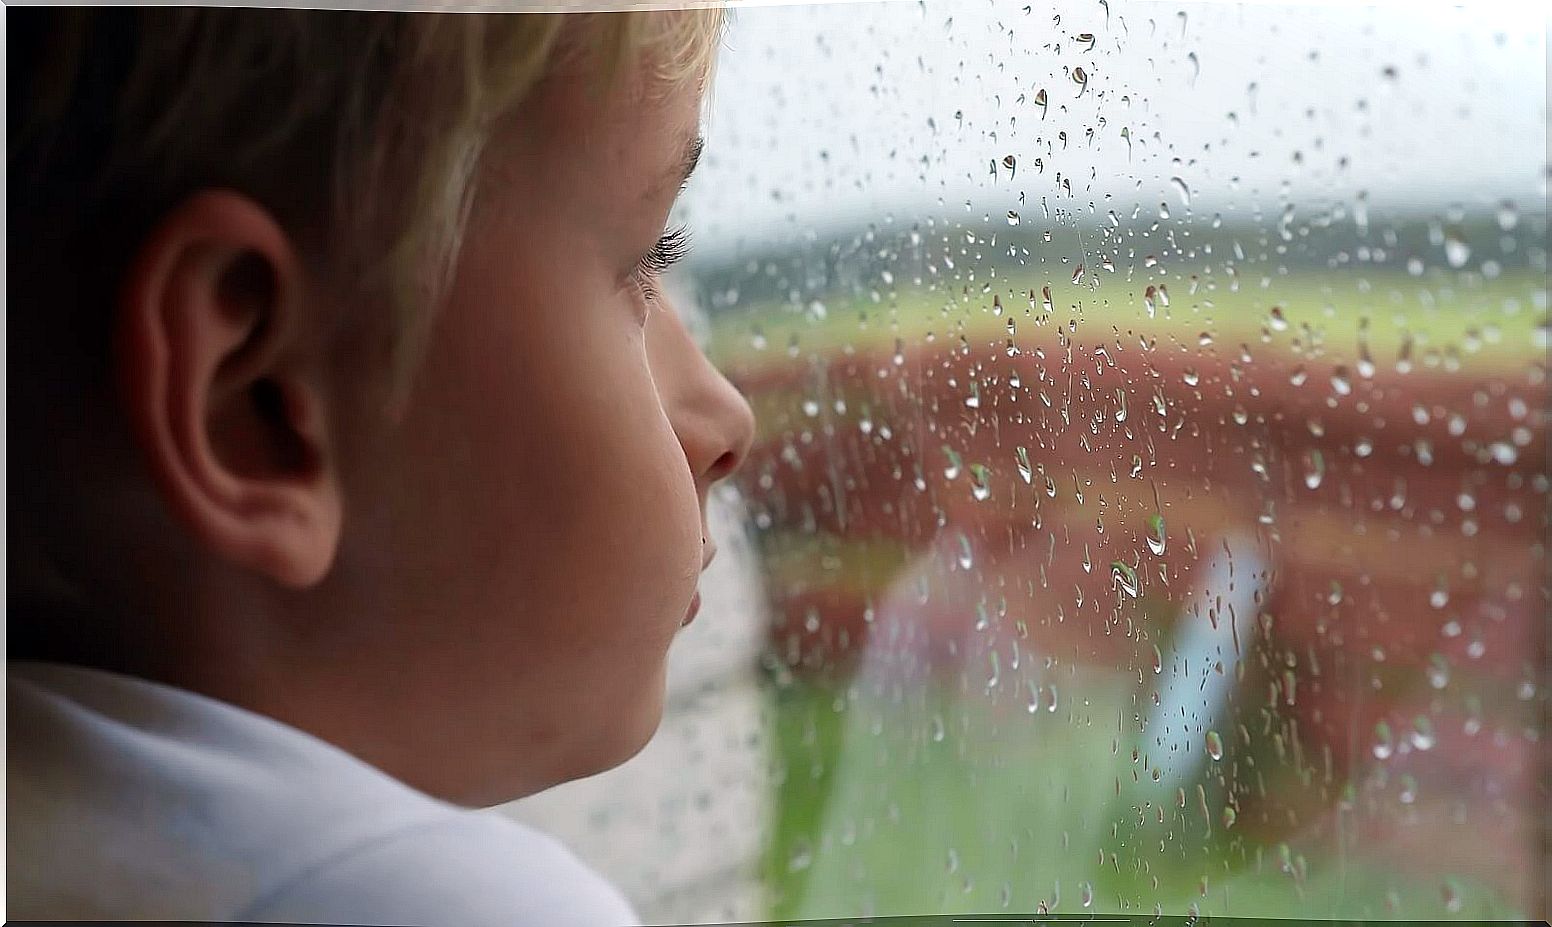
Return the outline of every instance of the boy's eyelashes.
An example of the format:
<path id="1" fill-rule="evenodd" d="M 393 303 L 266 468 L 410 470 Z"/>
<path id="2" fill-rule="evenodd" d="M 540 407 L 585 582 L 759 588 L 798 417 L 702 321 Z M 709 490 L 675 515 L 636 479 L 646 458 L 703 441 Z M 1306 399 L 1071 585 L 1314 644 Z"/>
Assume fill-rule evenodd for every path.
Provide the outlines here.
<path id="1" fill-rule="evenodd" d="M 664 233 L 646 254 L 640 258 L 633 272 L 636 282 L 649 301 L 657 301 L 658 294 L 654 284 L 658 276 L 687 255 L 689 248 L 689 234 L 686 226 L 680 226 Z"/>

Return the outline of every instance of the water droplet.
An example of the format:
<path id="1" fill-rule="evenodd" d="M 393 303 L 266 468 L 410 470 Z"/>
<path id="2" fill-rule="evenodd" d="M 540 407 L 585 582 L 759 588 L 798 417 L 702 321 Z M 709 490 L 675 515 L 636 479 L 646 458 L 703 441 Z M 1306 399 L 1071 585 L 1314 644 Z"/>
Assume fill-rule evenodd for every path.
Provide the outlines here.
<path id="1" fill-rule="evenodd" d="M 1029 694 L 1029 698 L 1026 704 L 1026 709 L 1027 713 L 1033 714 L 1037 712 L 1040 704 L 1041 694 L 1041 689 L 1031 679 L 1026 682 L 1026 688 Z"/>
<path id="2" fill-rule="evenodd" d="M 1071 278 L 1071 282 L 1075 284 L 1079 283 L 1083 278 L 1085 271 L 1085 265 L 1081 263 L 1074 269 Z"/>
<path id="3" fill-rule="evenodd" d="M 1385 721 L 1381 721 L 1376 724 L 1375 731 L 1375 742 L 1372 749 L 1374 756 L 1381 761 L 1387 759 L 1394 754 L 1394 739 L 1389 725 Z"/>
<path id="4" fill-rule="evenodd" d="M 1015 454 L 1018 473 L 1026 484 L 1032 483 L 1032 468 L 1029 461 L 1027 449 L 1023 446 L 1017 446 Z"/>
<path id="5" fill-rule="evenodd" d="M 984 465 L 973 463 L 970 467 L 972 490 L 972 496 L 977 501 L 984 501 L 991 496 L 991 488 L 989 484 L 990 472 Z"/>
<path id="6" fill-rule="evenodd" d="M 1338 365 L 1334 370 L 1330 380 L 1334 392 L 1339 396 L 1351 395 L 1352 389 L 1351 383 L 1346 366 Z"/>
<path id="7" fill-rule="evenodd" d="M 1511 201 L 1505 201 L 1500 204 L 1496 214 L 1497 222 L 1501 231 L 1507 232 L 1513 230 L 1518 223 L 1518 217 L 1516 205 Z"/>
<path id="8" fill-rule="evenodd" d="M 1462 907 L 1461 895 L 1459 889 L 1453 882 L 1447 881 L 1441 887 L 1441 897 L 1447 912 L 1452 913 L 1458 913 Z"/>
<path id="9" fill-rule="evenodd" d="M 1008 210 L 1006 216 L 1008 225 L 1013 226 L 1019 225 L 1021 221 L 1019 213 L 1013 210 Z"/>
<path id="10" fill-rule="evenodd" d="M 1147 541 L 1150 551 L 1157 556 L 1162 556 L 1166 548 L 1165 524 L 1162 515 L 1155 513 L 1149 517 L 1149 531 L 1147 537 Z"/>
<path id="11" fill-rule="evenodd" d="M 1134 568 L 1121 561 L 1113 561 L 1111 565 L 1113 585 L 1133 598 L 1137 598 L 1139 585 L 1138 575 Z"/>
<path id="12" fill-rule="evenodd" d="M 961 472 L 962 464 L 961 458 L 951 447 L 944 445 L 942 449 L 949 462 L 943 472 L 944 478 L 951 481 L 957 478 Z"/>
<path id="13" fill-rule="evenodd" d="M 1426 751 L 1432 748 L 1437 741 L 1434 729 L 1429 719 L 1425 716 L 1419 715 L 1414 719 L 1413 728 L 1409 736 L 1412 746 L 1420 751 Z"/>
<path id="14" fill-rule="evenodd" d="M 1305 456 L 1304 483 L 1309 490 L 1319 489 L 1325 474 L 1325 463 L 1322 453 L 1317 449 L 1311 449 Z"/>
<path id="15" fill-rule="evenodd" d="M 1218 761 L 1222 759 L 1224 751 L 1223 741 L 1219 733 L 1215 731 L 1207 731 L 1205 739 L 1207 752 L 1213 761 Z"/>
<path id="16" fill-rule="evenodd" d="M 1376 366 L 1373 361 L 1369 351 L 1367 342 L 1359 344 L 1359 354 L 1356 365 L 1360 377 L 1367 379 L 1372 379 L 1376 371 Z"/>
<path id="17" fill-rule="evenodd" d="M 1442 654 L 1435 653 L 1431 656 L 1427 671 L 1427 675 L 1430 686 L 1435 689 L 1444 689 L 1448 684 L 1450 679 L 1449 662 Z"/>
<path id="18" fill-rule="evenodd" d="M 1191 193 L 1187 185 L 1183 179 L 1177 176 L 1170 177 L 1170 182 L 1175 188 L 1181 199 L 1183 205 L 1187 207 L 1191 206 Z"/>
<path id="19" fill-rule="evenodd" d="M 1335 580 L 1331 580 L 1327 595 L 1327 603 L 1334 606 L 1341 604 L 1344 598 L 1344 591 L 1340 582 Z"/>
<path id="20" fill-rule="evenodd" d="M 1507 442 L 1499 441 L 1490 445 L 1489 452 L 1493 460 L 1500 465 L 1508 466 L 1514 464 L 1517 459 L 1517 451 L 1513 445 Z"/>
<path id="21" fill-rule="evenodd" d="M 1458 230 L 1452 229 L 1445 233 L 1444 245 L 1446 260 L 1451 268 L 1459 269 L 1465 265 L 1471 256 L 1471 248 L 1465 241 Z"/>

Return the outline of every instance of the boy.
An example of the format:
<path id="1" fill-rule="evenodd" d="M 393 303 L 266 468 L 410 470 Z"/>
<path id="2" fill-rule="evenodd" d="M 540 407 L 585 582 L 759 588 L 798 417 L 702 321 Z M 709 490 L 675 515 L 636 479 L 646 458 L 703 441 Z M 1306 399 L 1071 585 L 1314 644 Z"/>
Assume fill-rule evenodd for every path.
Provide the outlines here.
<path id="1" fill-rule="evenodd" d="M 666 648 L 694 611 L 696 576 L 713 555 L 702 521 L 708 488 L 737 467 L 753 436 L 750 409 L 693 345 L 652 281 L 684 248 L 681 234 L 662 235 L 669 208 L 699 154 L 699 106 L 721 25 L 714 11 L 555 17 L 165 9 L 9 12 L 10 362 L 8 900 L 10 917 L 459 924 L 610 924 L 633 920 L 624 900 L 551 840 L 475 810 L 618 764 L 642 747 L 659 722 Z"/>

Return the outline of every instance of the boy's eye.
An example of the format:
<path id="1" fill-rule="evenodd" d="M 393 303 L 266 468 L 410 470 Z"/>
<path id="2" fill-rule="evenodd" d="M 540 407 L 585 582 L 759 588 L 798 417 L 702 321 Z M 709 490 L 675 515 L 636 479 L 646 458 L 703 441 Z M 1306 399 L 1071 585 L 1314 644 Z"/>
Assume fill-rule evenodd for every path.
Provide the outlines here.
<path id="1" fill-rule="evenodd" d="M 650 301 L 656 301 L 658 296 L 654 283 L 658 276 L 687 255 L 689 244 L 689 236 L 686 227 L 681 226 L 665 233 L 639 261 L 633 272 L 634 277 L 644 296 Z"/>

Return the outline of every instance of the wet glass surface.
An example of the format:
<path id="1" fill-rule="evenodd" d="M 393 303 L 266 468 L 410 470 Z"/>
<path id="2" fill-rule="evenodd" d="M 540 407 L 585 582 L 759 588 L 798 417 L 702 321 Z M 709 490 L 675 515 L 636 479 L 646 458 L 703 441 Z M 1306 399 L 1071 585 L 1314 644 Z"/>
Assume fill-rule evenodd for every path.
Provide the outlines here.
<path id="1" fill-rule="evenodd" d="M 1545 38 L 1542 19 L 1503 5 L 1480 10 L 1077 3 L 1032 7 L 1017 3 L 855 4 L 739 11 L 720 70 L 703 164 L 683 210 L 697 240 L 690 273 L 707 309 L 712 356 L 752 399 L 761 430 L 741 486 L 774 613 L 762 667 L 772 698 L 776 814 L 764 868 L 777 917 L 1020 911 L 1434 918 L 1507 917 L 1540 910 L 1547 500 Z"/>

